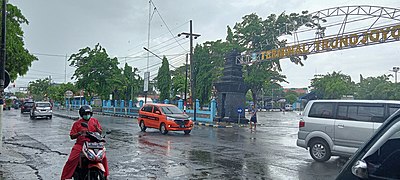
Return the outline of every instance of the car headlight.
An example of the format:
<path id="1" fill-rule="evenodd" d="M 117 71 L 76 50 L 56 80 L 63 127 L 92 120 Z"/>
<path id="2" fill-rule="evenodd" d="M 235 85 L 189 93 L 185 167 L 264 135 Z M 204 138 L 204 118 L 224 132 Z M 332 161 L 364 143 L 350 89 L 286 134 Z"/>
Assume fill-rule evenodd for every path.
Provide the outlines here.
<path id="1" fill-rule="evenodd" d="M 168 117 L 167 116 L 167 120 L 169 120 L 174 121 L 175 119 L 176 118 Z"/>

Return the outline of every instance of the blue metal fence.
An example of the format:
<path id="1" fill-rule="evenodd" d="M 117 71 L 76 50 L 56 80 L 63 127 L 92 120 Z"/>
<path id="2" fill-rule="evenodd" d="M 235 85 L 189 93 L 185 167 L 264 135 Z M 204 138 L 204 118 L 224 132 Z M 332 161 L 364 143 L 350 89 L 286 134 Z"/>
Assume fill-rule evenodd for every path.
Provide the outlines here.
<path id="1" fill-rule="evenodd" d="M 138 116 L 139 109 L 143 106 L 144 102 L 142 101 L 139 102 L 139 107 L 134 106 L 133 102 L 129 100 L 128 106 L 125 106 L 125 104 L 124 100 L 119 101 L 114 99 L 113 103 L 109 100 L 103 100 L 102 105 L 102 111 L 103 113 L 112 114 L 125 115 Z M 212 99 L 209 110 L 200 110 L 200 105 L 199 100 L 196 100 L 196 121 L 207 122 L 213 122 L 214 119 L 216 115 L 216 100 Z M 194 110 L 192 109 L 187 109 L 186 112 L 193 120 L 194 118 Z M 182 110 L 184 110 L 183 105 L 183 100 L 179 100 L 178 103 L 178 108 Z M 170 102 L 169 100 L 165 100 L 163 104 L 169 104 Z"/>

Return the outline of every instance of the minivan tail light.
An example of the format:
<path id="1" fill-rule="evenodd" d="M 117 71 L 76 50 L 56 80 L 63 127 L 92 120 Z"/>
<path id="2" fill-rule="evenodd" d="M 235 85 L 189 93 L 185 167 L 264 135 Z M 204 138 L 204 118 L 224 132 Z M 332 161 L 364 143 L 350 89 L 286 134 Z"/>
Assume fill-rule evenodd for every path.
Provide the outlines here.
<path id="1" fill-rule="evenodd" d="M 304 127 L 305 127 L 305 123 L 302 119 L 300 122 L 299 120 L 299 128 Z"/>

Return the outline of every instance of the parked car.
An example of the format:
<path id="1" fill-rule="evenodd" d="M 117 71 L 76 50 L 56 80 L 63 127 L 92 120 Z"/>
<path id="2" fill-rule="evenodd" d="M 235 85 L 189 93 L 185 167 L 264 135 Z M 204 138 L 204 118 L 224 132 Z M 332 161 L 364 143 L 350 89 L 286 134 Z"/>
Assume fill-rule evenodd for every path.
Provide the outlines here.
<path id="1" fill-rule="evenodd" d="M 32 119 L 37 119 L 39 117 L 43 117 L 47 118 L 52 119 L 52 107 L 50 102 L 35 102 L 31 110 L 30 117 Z"/>
<path id="2" fill-rule="evenodd" d="M 152 128 L 159 129 L 162 134 L 166 134 L 170 131 L 184 131 L 185 134 L 189 134 L 193 127 L 193 121 L 187 115 L 174 105 L 168 104 L 145 104 L 139 111 L 139 115 L 138 122 L 140 127 L 143 132 L 148 128 Z"/>
<path id="3" fill-rule="evenodd" d="M 34 102 L 32 101 L 28 101 L 24 102 L 21 106 L 21 113 L 29 112 L 30 113 L 32 108 L 34 104 Z"/>
<path id="4" fill-rule="evenodd" d="M 290 104 L 286 104 L 285 107 L 285 111 L 292 111 L 293 109 L 292 105 Z"/>
<path id="5" fill-rule="evenodd" d="M 331 156 L 337 156 L 348 157 L 354 154 L 358 148 L 364 144 L 387 118 L 397 110 L 400 108 L 400 101 L 372 100 L 315 100 L 309 102 L 306 106 L 303 114 L 300 119 L 297 143 L 298 146 L 308 149 L 312 158 L 317 161 L 322 162 L 329 160 Z"/>
<path id="6" fill-rule="evenodd" d="M 400 166 L 400 109 L 387 119 L 367 142 L 361 147 L 358 150 L 344 166 L 337 177 L 336 180 L 381 179 L 400 179 L 400 171 L 398 170 Z"/>

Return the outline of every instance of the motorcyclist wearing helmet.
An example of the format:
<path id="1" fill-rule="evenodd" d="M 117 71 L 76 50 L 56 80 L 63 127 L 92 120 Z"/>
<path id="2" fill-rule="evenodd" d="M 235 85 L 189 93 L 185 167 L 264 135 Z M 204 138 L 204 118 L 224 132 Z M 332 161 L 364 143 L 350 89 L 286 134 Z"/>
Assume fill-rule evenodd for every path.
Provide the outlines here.
<path id="1" fill-rule="evenodd" d="M 79 114 L 81 118 L 74 123 L 71 129 L 70 134 L 70 139 L 76 139 L 76 142 L 72 149 L 69 157 L 63 169 L 61 177 L 62 180 L 67 179 L 71 179 L 73 176 L 75 170 L 79 163 L 80 159 L 80 155 L 84 142 L 90 140 L 86 136 L 86 131 L 93 132 L 97 132 L 102 133 L 102 128 L 100 124 L 97 119 L 92 117 L 93 114 L 92 107 L 88 105 L 83 105 L 79 110 Z M 109 173 L 108 168 L 107 158 L 104 156 L 103 163 L 105 170 L 105 176 L 107 177 Z M 88 128 L 82 126 L 80 123 L 85 122 L 88 124 Z"/>

